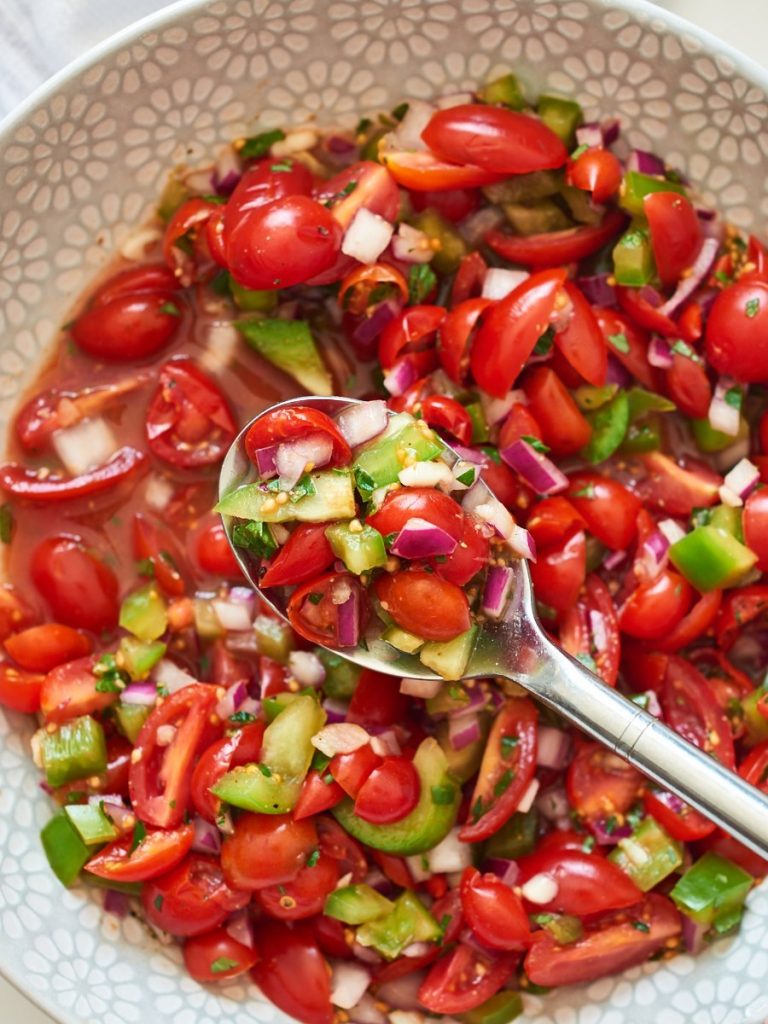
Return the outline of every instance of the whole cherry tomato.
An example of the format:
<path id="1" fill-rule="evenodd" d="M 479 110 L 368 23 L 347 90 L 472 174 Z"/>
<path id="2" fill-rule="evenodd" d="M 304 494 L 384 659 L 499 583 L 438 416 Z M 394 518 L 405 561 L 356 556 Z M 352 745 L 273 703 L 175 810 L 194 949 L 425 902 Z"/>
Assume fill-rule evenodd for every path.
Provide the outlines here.
<path id="1" fill-rule="evenodd" d="M 469 629 L 471 624 L 468 600 L 462 589 L 433 573 L 418 568 L 406 571 L 379 576 L 374 583 L 374 590 L 384 609 L 402 629 L 429 640 L 448 641 Z"/>
<path id="2" fill-rule="evenodd" d="M 576 754 L 568 768 L 566 782 L 569 801 L 576 812 L 588 820 L 594 821 L 616 814 L 625 814 L 637 800 L 645 783 L 640 773 L 624 760 L 598 743 L 584 742 L 578 746 Z"/>
<path id="3" fill-rule="evenodd" d="M 48 604 L 55 619 L 69 626 L 84 628 L 97 633 L 115 628 L 118 618 L 118 581 L 111 569 L 89 549 L 84 546 L 79 537 L 63 534 L 47 538 L 36 547 L 32 555 L 30 571 L 33 583 Z"/>

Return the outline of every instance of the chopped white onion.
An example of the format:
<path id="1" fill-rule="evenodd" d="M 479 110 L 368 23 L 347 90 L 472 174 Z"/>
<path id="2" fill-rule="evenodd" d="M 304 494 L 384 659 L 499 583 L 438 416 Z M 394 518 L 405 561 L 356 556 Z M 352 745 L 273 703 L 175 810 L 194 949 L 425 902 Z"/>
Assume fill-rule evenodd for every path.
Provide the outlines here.
<path id="1" fill-rule="evenodd" d="M 405 857 L 406 862 L 414 882 L 418 884 L 430 878 L 432 873 L 425 853 Z"/>
<path id="2" fill-rule="evenodd" d="M 153 678 L 158 687 L 164 687 L 169 693 L 173 693 L 187 686 L 198 682 L 195 678 L 168 659 L 163 659 L 154 667 Z"/>
<path id="3" fill-rule="evenodd" d="M 306 471 L 325 465 L 330 461 L 333 449 L 333 443 L 329 435 L 318 431 L 301 438 L 282 443 L 278 446 L 275 461 L 279 476 L 280 490 L 291 490 Z"/>
<path id="4" fill-rule="evenodd" d="M 494 426 L 506 418 L 514 405 L 519 404 L 527 405 L 527 397 L 522 389 L 512 389 L 503 398 L 494 398 L 481 391 L 480 396 L 481 403 L 486 421 L 489 426 Z"/>
<path id="5" fill-rule="evenodd" d="M 449 490 L 454 489 L 455 481 L 450 467 L 441 461 L 431 461 L 427 462 L 418 462 L 401 470 L 398 476 L 400 483 L 407 487 L 444 487 Z"/>
<path id="6" fill-rule="evenodd" d="M 307 651 L 292 651 L 288 657 L 288 662 L 291 673 L 298 683 L 304 686 L 314 687 L 319 686 L 324 682 L 326 675 L 326 668 L 316 653 Z"/>
<path id="7" fill-rule="evenodd" d="M 354 1024 L 388 1024 L 388 1019 L 377 1006 L 377 1001 L 370 993 L 366 993 L 350 1011 L 349 1015 Z"/>
<path id="8" fill-rule="evenodd" d="M 559 887 L 555 879 L 549 875 L 544 873 L 538 873 L 530 878 L 521 888 L 521 892 L 523 897 L 530 902 L 539 905 L 543 905 L 552 901 L 558 895 Z"/>
<path id="9" fill-rule="evenodd" d="M 333 1005 L 343 1010 L 349 1010 L 356 1005 L 366 992 L 371 980 L 371 974 L 369 970 L 360 964 L 349 961 L 338 961 L 332 966 L 330 1000 Z"/>
<path id="10" fill-rule="evenodd" d="M 241 602 L 221 599 L 214 599 L 211 603 L 214 612 L 220 624 L 226 631 L 241 632 L 250 630 L 252 626 L 252 609 L 247 605 Z"/>
<path id="11" fill-rule="evenodd" d="M 674 519 L 666 519 L 658 522 L 658 529 L 667 540 L 671 546 L 686 536 L 686 532 Z"/>
<path id="12" fill-rule="evenodd" d="M 736 437 L 739 433 L 741 418 L 740 408 L 730 404 L 726 396 L 733 388 L 738 386 L 732 378 L 722 376 L 718 381 L 708 411 L 709 424 L 713 429 L 730 436 Z"/>
<path id="13" fill-rule="evenodd" d="M 526 271 L 492 267 L 487 270 L 483 282 L 481 297 L 493 300 L 502 300 L 530 276 Z"/>
<path id="14" fill-rule="evenodd" d="M 213 321 L 207 326 L 205 342 L 205 347 L 198 357 L 198 362 L 208 373 L 216 375 L 227 368 L 232 362 L 236 353 L 241 345 L 241 335 L 231 321 Z"/>
<path id="15" fill-rule="evenodd" d="M 434 873 L 445 873 L 462 871 L 467 867 L 472 865 L 472 845 L 464 842 L 459 838 L 459 829 L 454 827 L 441 842 L 426 854 L 430 869 Z"/>
<path id="16" fill-rule="evenodd" d="M 313 746 L 327 756 L 332 757 L 338 754 L 352 753 L 366 745 L 370 739 L 368 732 L 361 726 L 351 723 L 337 723 L 327 725 L 312 737 L 311 741 Z"/>
<path id="17" fill-rule="evenodd" d="M 741 497 L 730 488 L 725 485 L 721 485 L 718 490 L 718 494 L 722 503 L 730 507 L 737 508 L 743 506 L 743 501 Z"/>
<path id="18" fill-rule="evenodd" d="M 285 138 L 274 142 L 270 148 L 270 156 L 280 159 L 302 152 L 306 152 L 314 148 L 319 140 L 318 134 L 312 129 L 304 128 L 288 133 Z"/>
<path id="19" fill-rule="evenodd" d="M 407 263 L 422 264 L 430 262 L 435 255 L 435 251 L 426 233 L 402 221 L 392 240 L 392 251 L 395 258 Z"/>
<path id="20" fill-rule="evenodd" d="M 746 498 L 758 484 L 760 479 L 760 471 L 749 459 L 743 458 L 724 476 L 724 486 L 729 489 L 742 500 Z"/>
<path id="21" fill-rule="evenodd" d="M 124 240 L 120 246 L 120 254 L 126 259 L 133 262 L 144 259 L 149 247 L 160 240 L 162 233 L 158 228 L 144 226 L 130 233 Z"/>
<path id="22" fill-rule="evenodd" d="M 375 263 L 391 241 L 394 231 L 393 225 L 382 217 L 362 207 L 355 214 L 343 238 L 341 252 L 365 264 L 371 264 Z"/>
<path id="23" fill-rule="evenodd" d="M 391 1024 L 425 1024 L 426 1019 L 424 1015 L 416 1011 L 394 1010 L 389 1012 L 388 1017 Z"/>
<path id="24" fill-rule="evenodd" d="M 388 148 L 405 150 L 410 152 L 423 151 L 428 148 L 422 137 L 422 133 L 437 110 L 435 106 L 422 100 L 415 99 L 409 101 L 408 109 L 399 125 L 387 138 Z"/>
<path id="25" fill-rule="evenodd" d="M 54 449 L 71 476 L 78 476 L 106 463 L 117 450 L 119 445 L 112 431 L 104 419 L 99 417 L 92 419 L 84 419 L 72 426 L 53 432 L 52 441 Z"/>
<path id="26" fill-rule="evenodd" d="M 169 746 L 173 741 L 177 731 L 176 727 L 170 724 L 165 724 L 158 727 L 156 733 L 156 744 L 161 747 Z"/>
<path id="27" fill-rule="evenodd" d="M 173 497 L 174 491 L 172 483 L 164 477 L 155 474 L 151 474 L 145 486 L 144 499 L 145 503 L 151 508 L 156 511 L 163 511 L 168 505 Z"/>
<path id="28" fill-rule="evenodd" d="M 425 679 L 403 678 L 400 685 L 400 692 L 410 696 L 424 699 L 428 699 L 436 696 L 441 690 L 443 683 L 442 679 Z"/>
<path id="29" fill-rule="evenodd" d="M 340 431 L 351 448 L 355 447 L 368 441 L 382 433 L 387 428 L 387 410 L 386 403 L 382 400 L 375 400 L 356 405 L 352 405 L 342 411 L 338 416 L 336 421 Z"/>
<path id="30" fill-rule="evenodd" d="M 522 813 L 527 813 L 532 806 L 540 788 L 540 783 L 538 779 L 532 779 L 528 786 L 522 795 L 517 806 L 517 812 Z"/>
<path id="31" fill-rule="evenodd" d="M 381 757 L 394 756 L 399 756 L 401 752 L 401 748 L 394 729 L 389 729 L 377 735 L 372 736 L 370 741 L 371 747 L 375 754 Z"/>

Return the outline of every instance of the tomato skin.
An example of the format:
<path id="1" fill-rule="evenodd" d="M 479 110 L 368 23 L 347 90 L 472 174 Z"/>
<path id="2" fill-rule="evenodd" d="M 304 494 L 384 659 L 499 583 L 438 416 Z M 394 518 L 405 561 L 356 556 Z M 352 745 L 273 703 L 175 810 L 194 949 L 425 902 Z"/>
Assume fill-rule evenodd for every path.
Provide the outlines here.
<path id="1" fill-rule="evenodd" d="M 274 158 L 266 157 L 246 169 L 225 206 L 224 233 L 226 239 L 247 213 L 288 195 L 301 195 L 308 196 L 312 193 L 313 181 L 311 173 L 303 163 L 293 160 L 281 161 L 282 169 L 278 171 L 271 170 L 275 164 Z"/>
<path id="2" fill-rule="evenodd" d="M 766 326 L 768 314 L 768 282 L 761 280 L 740 280 L 726 288 L 715 299 L 708 316 L 705 337 L 707 362 L 720 373 L 730 375 L 743 382 L 758 382 L 768 380 L 768 341 L 766 337 Z"/>
<path id="3" fill-rule="evenodd" d="M 758 555 L 757 568 L 764 572 L 768 572 L 768 490 L 763 488 L 752 492 L 746 500 L 743 515 L 743 526 L 745 541 L 748 547 Z"/>
<path id="4" fill-rule="evenodd" d="M 683 272 L 692 265 L 700 247 L 702 234 L 700 222 L 693 205 L 685 196 L 672 192 L 653 192 L 643 199 L 644 212 L 648 220 L 655 263 L 660 278 L 665 287 L 675 286 Z"/>
<path id="5" fill-rule="evenodd" d="M 253 979 L 268 999 L 290 1016 L 306 1024 L 333 1024 L 334 1011 L 330 1001 L 330 970 L 317 944 L 311 927 L 304 923 L 291 926 L 279 921 L 264 921 L 259 924 L 256 934 L 256 944 L 260 959 L 251 972 Z"/>
<path id="6" fill-rule="evenodd" d="M 92 655 L 56 666 L 45 676 L 40 693 L 40 708 L 47 722 L 61 723 L 85 714 L 90 714 L 104 709 L 114 703 L 119 695 L 114 692 L 100 692 L 96 690 L 97 679 L 93 672 L 97 657 Z"/>
<path id="7" fill-rule="evenodd" d="M 231 768 L 257 761 L 260 754 L 265 726 L 261 721 L 245 725 L 240 729 L 208 746 L 203 752 L 192 773 L 191 786 L 191 801 L 197 813 L 211 823 L 215 823 L 221 811 L 221 800 L 209 791 Z"/>
<path id="8" fill-rule="evenodd" d="M 150 924 L 179 937 L 200 935 L 220 926 L 229 914 L 246 906 L 250 898 L 248 892 L 238 891 L 228 885 L 222 873 L 222 868 L 217 859 L 191 852 L 186 858 L 164 874 L 154 878 L 143 888 L 141 896 L 144 913 Z"/>
<path id="9" fill-rule="evenodd" d="M 33 583 L 48 604 L 54 618 L 65 625 L 87 629 L 96 633 L 113 629 L 118 623 L 118 582 L 112 570 L 83 545 L 77 536 L 62 534 L 47 538 L 36 547 L 32 555 L 30 570 Z"/>
<path id="10" fill-rule="evenodd" d="M 703 364 L 679 353 L 672 353 L 673 365 L 665 371 L 666 388 L 671 398 L 685 415 L 706 420 L 712 396 L 712 387 Z"/>
<path id="11" fill-rule="evenodd" d="M 137 512 L 134 516 L 132 526 L 133 551 L 137 561 L 148 560 L 151 564 L 151 570 L 160 588 L 169 596 L 180 597 L 186 593 L 187 583 L 179 568 L 183 563 L 176 540 L 170 530 L 158 522 L 151 519 L 142 512 Z"/>
<path id="12" fill-rule="evenodd" d="M 498 444 L 498 449 L 500 453 L 520 439 L 526 437 L 542 438 L 541 428 L 527 407 L 521 402 L 516 402 L 511 408 L 500 429 Z"/>
<path id="13" fill-rule="evenodd" d="M 537 599 L 563 613 L 575 604 L 586 577 L 586 540 L 583 530 L 577 530 L 569 535 L 561 542 L 539 552 L 536 562 L 531 564 L 530 569 Z"/>
<path id="14" fill-rule="evenodd" d="M 566 778 L 566 786 L 569 801 L 576 812 L 589 821 L 627 812 L 637 799 L 643 788 L 644 780 L 638 771 L 617 755 L 595 742 L 580 743 L 575 756 L 569 765 Z"/>
<path id="15" fill-rule="evenodd" d="M 193 826 L 186 825 L 174 830 L 150 830 L 135 850 L 131 851 L 133 836 L 129 834 L 109 844 L 99 851 L 86 865 L 86 871 L 105 879 L 122 882 L 144 882 L 162 875 L 169 871 L 187 855 L 194 838 Z"/>
<path id="16" fill-rule="evenodd" d="M 504 180 L 506 176 L 494 170 L 468 165 L 463 165 L 443 161 L 433 153 L 426 151 L 413 152 L 399 151 L 387 151 L 382 154 L 382 162 L 398 184 L 411 191 L 446 191 L 464 188 L 476 188 Z"/>
<path id="17" fill-rule="evenodd" d="M 451 497 L 433 488 L 409 487 L 394 491 L 387 495 L 380 508 L 367 519 L 367 523 L 385 536 L 398 532 L 413 518 L 421 518 L 444 531 L 457 541 L 461 539 L 464 528 L 464 515 L 461 509 Z"/>
<path id="18" fill-rule="evenodd" d="M 559 269 L 535 272 L 493 306 L 484 317 L 474 341 L 470 355 L 470 365 L 477 384 L 488 393 L 499 398 L 504 397 L 522 370 L 538 340 L 548 327 L 555 309 L 556 300 L 566 280 L 566 270 Z"/>
<path id="19" fill-rule="evenodd" d="M 39 626 L 34 626 L 13 635 L 5 641 L 5 649 L 19 666 L 31 672 L 48 672 L 59 664 L 87 655 L 91 649 L 91 642 L 86 636 L 71 627 L 52 622 Z"/>
<path id="20" fill-rule="evenodd" d="M 559 167 L 566 163 L 567 153 L 565 145 L 548 127 L 538 120 L 508 109 L 481 104 L 464 104 L 435 112 L 422 133 L 423 141 L 441 158 L 459 164 L 471 164 L 497 172 L 517 174 Z"/>
<path id="21" fill-rule="evenodd" d="M 362 785 L 356 796 L 354 807 L 355 813 L 366 821 L 376 824 L 387 824 L 402 820 L 411 812 L 419 801 L 420 787 L 419 777 L 412 763 L 408 758 L 398 756 L 384 757 L 381 764 L 374 769 Z"/>
<path id="22" fill-rule="evenodd" d="M 566 174 L 567 183 L 580 189 L 592 193 L 592 198 L 595 203 L 602 204 L 614 196 L 618 190 L 622 179 L 622 168 L 617 158 L 609 151 L 596 147 L 589 149 L 569 164 Z"/>
<path id="23" fill-rule="evenodd" d="M 339 307 L 356 316 L 364 314 L 371 303 L 372 293 L 383 285 L 390 285 L 396 288 L 403 302 L 407 302 L 409 295 L 407 280 L 398 269 L 385 263 L 378 263 L 371 265 L 359 265 L 343 279 L 339 287 L 338 298 Z"/>
<path id="24" fill-rule="evenodd" d="M 536 759 L 538 714 L 534 704 L 526 698 L 510 698 L 503 705 L 493 722 L 484 753 L 470 806 L 477 809 L 479 800 L 484 809 L 478 818 L 463 825 L 459 833 L 460 839 L 465 842 L 476 842 L 488 838 L 509 820 L 533 777 Z M 512 772 L 512 779 L 500 795 L 495 794 L 495 788 L 506 772 Z M 508 753 L 502 745 L 505 737 L 515 737 L 519 740 Z"/>
<path id="25" fill-rule="evenodd" d="M 519 884 L 523 885 L 536 875 L 543 874 L 554 879 L 559 887 L 556 896 L 548 903 L 540 905 L 543 912 L 552 911 L 581 916 L 600 913 L 632 906 L 642 899 L 642 892 L 622 869 L 600 855 L 589 854 L 579 850 L 563 849 L 532 853 L 518 861 L 520 869 Z"/>
<path id="26" fill-rule="evenodd" d="M 429 561 L 438 576 L 462 588 L 472 580 L 487 562 L 490 549 L 490 540 L 486 535 L 481 524 L 472 517 L 465 515 L 462 535 L 453 553 L 441 562 L 434 558 Z"/>
<path id="27" fill-rule="evenodd" d="M 258 953 L 232 938 L 223 927 L 200 935 L 188 937 L 183 946 L 183 955 L 185 968 L 192 978 L 203 983 L 217 982 L 240 976 L 250 970 L 257 963 Z M 234 962 L 235 966 L 214 970 L 211 965 L 224 960 Z"/>
<path id="28" fill-rule="evenodd" d="M 628 547 L 637 536 L 637 516 L 642 506 L 638 498 L 619 482 L 592 472 L 579 472 L 571 476 L 566 496 L 586 522 L 588 531 L 611 550 L 622 550 Z"/>
<path id="29" fill-rule="evenodd" d="M 736 864 L 755 877 L 763 877 L 768 875 L 768 860 L 764 859 L 718 827 L 713 834 L 701 841 L 701 849 L 715 852 Z"/>
<path id="30" fill-rule="evenodd" d="M 271 290 L 300 284 L 328 270 L 335 263 L 341 244 L 342 228 L 329 210 L 314 199 L 303 195 L 289 195 L 244 213 L 226 237 L 226 253 L 230 271 L 237 282 L 247 288 Z"/>
<path id="31" fill-rule="evenodd" d="M 612 309 L 594 306 L 593 312 L 604 338 L 609 353 L 645 387 L 650 390 L 661 391 L 661 373 L 649 364 L 647 357 L 649 338 L 645 331 L 622 312 Z M 610 339 L 622 336 L 626 344 L 615 345 Z"/>
<path id="32" fill-rule="evenodd" d="M 481 875 L 477 868 L 465 868 L 461 882 L 461 907 L 468 924 L 479 940 L 491 949 L 510 950 L 525 948 L 530 938 L 530 928 L 527 915 L 519 897 L 495 875 L 489 874 Z"/>
<path id="33" fill-rule="evenodd" d="M 32 714 L 40 711 L 41 692 L 45 677 L 41 674 L 28 672 L 2 661 L 0 665 L 0 705 L 15 711 Z"/>
<path id="34" fill-rule="evenodd" d="M 326 898 L 335 888 L 340 876 L 337 861 L 325 854 L 320 854 L 316 862 L 311 866 L 304 866 L 293 881 L 260 889 L 256 895 L 257 902 L 270 917 L 285 920 L 300 920 L 322 913 Z"/>
<path id="35" fill-rule="evenodd" d="M 487 485 L 494 494 L 508 509 L 513 509 L 516 505 L 525 510 L 532 492 L 520 485 L 511 469 L 502 462 L 496 462 L 493 458 L 484 455 L 480 476 L 482 481 Z"/>
<path id="36" fill-rule="evenodd" d="M 331 817 L 326 815 L 320 815 L 316 820 L 320 852 L 333 858 L 339 864 L 339 872 L 341 876 L 351 874 L 353 882 L 357 883 L 363 880 L 368 872 L 368 863 L 362 847 Z"/>
<path id="37" fill-rule="evenodd" d="M 331 213 L 342 229 L 346 230 L 358 211 L 363 208 L 390 221 L 396 220 L 400 206 L 400 194 L 396 183 L 386 167 L 374 161 L 367 160 L 354 163 L 330 178 L 320 181 L 313 192 L 314 198 L 324 205 L 328 204 Z M 348 188 L 354 182 L 354 188 Z"/>
<path id="38" fill-rule="evenodd" d="M 154 290 L 109 292 L 109 282 L 105 289 L 98 293 L 91 306 L 80 315 L 71 327 L 71 336 L 76 345 L 94 359 L 115 362 L 147 358 L 166 346 L 176 334 L 181 322 L 180 312 L 174 301 L 174 291 L 167 287 Z M 176 312 L 168 312 L 171 303 Z"/>
<path id="39" fill-rule="evenodd" d="M 654 580 L 640 584 L 627 600 L 619 612 L 619 624 L 622 631 L 639 639 L 649 639 L 664 638 L 684 617 L 690 609 L 694 598 L 694 592 L 687 580 L 672 570 L 664 570 Z"/>
<path id="40" fill-rule="evenodd" d="M 325 534 L 329 523 L 313 524 L 307 523 L 297 525 L 287 541 L 270 562 L 259 580 L 262 588 L 291 585 L 313 579 L 324 572 L 333 564 L 335 557 Z"/>
<path id="41" fill-rule="evenodd" d="M 197 538 L 195 548 L 198 564 L 205 573 L 229 579 L 239 579 L 242 574 L 240 568 L 229 544 L 226 533 L 221 522 L 214 522 L 201 531 Z"/>
<path id="42" fill-rule="evenodd" d="M 223 230 L 223 212 L 220 205 L 199 197 L 193 197 L 183 202 L 171 217 L 166 228 L 163 241 L 163 253 L 166 263 L 183 286 L 208 281 L 215 271 L 216 260 L 212 257 L 210 242 L 218 248 L 218 240 Z M 187 252 L 178 244 L 183 240 L 187 242 L 193 252 Z M 211 228 L 212 221 L 221 228 Z"/>
<path id="43" fill-rule="evenodd" d="M 378 349 L 379 362 L 384 370 L 390 369 L 404 352 L 413 352 L 430 346 L 430 338 L 438 329 L 445 318 L 446 312 L 442 306 L 430 305 L 408 306 L 397 316 L 386 324 L 380 335 Z"/>
<path id="44" fill-rule="evenodd" d="M 251 461 L 256 461 L 255 453 L 258 449 L 294 439 L 298 439 L 314 432 L 327 434 L 333 445 L 330 467 L 347 465 L 351 460 L 351 450 L 336 424 L 329 416 L 315 409 L 300 406 L 272 410 L 257 420 L 247 433 L 245 440 L 246 451 Z"/>
<path id="45" fill-rule="evenodd" d="M 607 345 L 591 305 L 577 286 L 571 282 L 566 282 L 564 289 L 572 303 L 572 312 L 565 328 L 555 334 L 554 343 L 574 369 L 590 384 L 600 386 L 605 384 L 607 372 Z"/>
<path id="46" fill-rule="evenodd" d="M 597 667 L 597 673 L 608 686 L 616 686 L 621 656 L 621 642 L 616 611 L 610 592 L 599 576 L 595 572 L 586 578 L 586 594 L 577 601 L 576 605 L 560 616 L 560 644 L 571 656 L 588 655 L 593 657 Z"/>
<path id="47" fill-rule="evenodd" d="M 744 626 L 762 616 L 768 609 L 768 586 L 758 584 L 729 591 L 725 597 L 716 624 L 716 637 L 718 645 L 721 649 L 728 651 L 739 635 Z"/>
<path id="48" fill-rule="evenodd" d="M 226 838 L 222 846 L 221 865 L 228 883 L 234 888 L 251 892 L 269 886 L 293 881 L 304 866 L 307 857 L 317 844 L 317 833 L 314 822 L 308 820 L 294 821 L 290 815 L 265 815 L 246 813 L 239 817 L 234 826 L 234 833 Z"/>
<path id="49" fill-rule="evenodd" d="M 706 752 L 715 754 L 718 760 L 727 767 L 733 768 L 735 764 L 735 755 L 732 735 L 727 717 L 720 707 L 704 676 L 688 661 L 675 655 L 669 655 L 664 683 L 660 695 L 665 722 L 687 740 Z"/>
<path id="50" fill-rule="evenodd" d="M 544 440 L 556 455 L 567 455 L 576 453 L 589 441 L 592 432 L 589 424 L 556 373 L 551 368 L 543 366 L 537 368 L 525 378 L 524 390 L 528 399 L 530 411 L 540 426 Z"/>
<path id="51" fill-rule="evenodd" d="M 485 1002 L 509 980 L 517 965 L 518 957 L 513 954 L 482 954 L 464 943 L 460 942 L 433 965 L 418 991 L 418 1001 L 428 1010 L 434 1013 L 451 1015 L 463 1013 Z"/>
<path id="52" fill-rule="evenodd" d="M 572 503 L 567 499 L 559 495 L 545 498 L 534 505 L 525 526 L 532 535 L 538 548 L 543 548 L 561 541 L 564 535 L 570 532 L 574 528 L 583 529 L 586 525 L 585 521 Z"/>
<path id="53" fill-rule="evenodd" d="M 375 769 L 382 763 L 382 758 L 374 752 L 370 744 L 366 744 L 352 753 L 335 755 L 328 766 L 328 770 L 336 782 L 347 795 L 355 799 L 364 783 Z"/>
<path id="54" fill-rule="evenodd" d="M 342 584 L 356 592 L 361 609 L 360 618 L 361 629 L 364 629 L 369 612 L 367 592 L 363 589 L 357 578 L 351 574 L 340 572 L 331 572 L 298 586 L 291 596 L 286 610 L 290 624 L 297 633 L 309 642 L 331 646 L 339 646 L 339 612 L 332 600 L 334 589 Z"/>
<path id="55" fill-rule="evenodd" d="M 374 591 L 388 613 L 402 629 L 429 640 L 448 641 L 469 629 L 471 622 L 468 601 L 462 589 L 432 573 L 419 569 L 405 571 L 379 576 L 374 583 Z"/>
<path id="56" fill-rule="evenodd" d="M 657 507 L 667 515 L 688 517 L 696 507 L 709 507 L 717 503 L 721 478 L 713 471 L 704 467 L 684 468 L 672 459 L 657 450 L 639 456 L 638 461 L 644 468 L 647 474 L 646 479 L 637 479 L 635 491 L 645 504 Z"/>
<path id="57" fill-rule="evenodd" d="M 670 792 L 650 790 L 644 794 L 644 805 L 647 813 L 657 820 L 672 838 L 684 842 L 691 842 L 704 838 L 715 831 L 716 826 L 695 809 L 682 801 Z"/>
<path id="58" fill-rule="evenodd" d="M 622 311 L 639 327 L 668 338 L 675 338 L 680 333 L 676 324 L 669 316 L 660 312 L 659 308 L 653 304 L 641 294 L 641 289 L 632 287 L 616 286 L 616 294 Z"/>
<path id="59" fill-rule="evenodd" d="M 560 947 L 552 936 L 542 931 L 526 956 L 524 966 L 527 975 L 535 984 L 550 987 L 592 981 L 644 962 L 654 953 L 663 948 L 666 942 L 681 932 L 680 915 L 670 900 L 660 894 L 649 893 L 634 912 L 620 912 L 607 921 L 588 926 L 583 938 L 572 944 Z M 648 932 L 635 929 L 632 920 L 641 920 L 648 925 Z"/>
<path id="60" fill-rule="evenodd" d="M 400 692 L 400 681 L 395 677 L 383 674 L 370 669 L 363 669 L 349 704 L 346 720 L 369 729 L 377 727 L 387 727 L 406 721 L 410 707 L 410 698 Z"/>
<path id="61" fill-rule="evenodd" d="M 469 371 L 469 344 L 470 338 L 482 314 L 495 303 L 491 300 L 478 297 L 462 300 L 449 311 L 440 325 L 438 343 L 438 355 L 441 365 L 451 380 L 460 384 L 464 382 Z"/>
<path id="62" fill-rule="evenodd" d="M 413 208 L 418 212 L 431 208 L 440 214 L 444 219 L 456 224 L 478 209 L 482 201 L 482 197 L 477 189 L 458 188 L 453 190 L 412 192 L 409 197 Z"/>
<path id="63" fill-rule="evenodd" d="M 659 651 L 673 653 L 691 643 L 700 636 L 706 633 L 714 623 L 720 609 L 722 601 L 722 591 L 714 590 L 701 595 L 688 612 L 665 636 L 656 640 L 654 645 Z"/>
<path id="64" fill-rule="evenodd" d="M 441 395 L 432 395 L 423 399 L 421 405 L 422 416 L 429 426 L 446 433 L 461 445 L 467 446 L 471 444 L 473 428 L 471 417 L 464 407 L 455 399 Z"/>
<path id="65" fill-rule="evenodd" d="M 310 770 L 303 784 L 297 803 L 293 810 L 294 820 L 299 820 L 312 817 L 335 806 L 344 798 L 345 794 L 339 785 L 332 778 L 330 782 L 325 781 L 326 774 L 315 770 Z"/>
<path id="66" fill-rule="evenodd" d="M 527 236 L 511 235 L 499 230 L 490 230 L 483 240 L 493 251 L 509 261 L 538 269 L 557 267 L 572 262 L 577 262 L 595 253 L 621 232 L 628 221 L 626 215 L 620 210 L 610 208 L 600 224 L 581 226 L 560 231 Z"/>

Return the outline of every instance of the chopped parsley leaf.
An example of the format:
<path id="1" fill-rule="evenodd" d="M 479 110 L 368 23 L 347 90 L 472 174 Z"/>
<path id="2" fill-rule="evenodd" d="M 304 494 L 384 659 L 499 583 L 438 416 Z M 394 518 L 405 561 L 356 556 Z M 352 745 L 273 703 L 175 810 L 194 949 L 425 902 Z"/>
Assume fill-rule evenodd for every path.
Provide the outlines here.
<path id="1" fill-rule="evenodd" d="M 608 335 L 608 340 L 616 350 L 624 354 L 628 354 L 630 350 L 628 339 L 624 333 L 618 333 L 613 335 Z"/>
<path id="2" fill-rule="evenodd" d="M 239 151 L 240 156 L 245 159 L 258 158 L 264 156 L 275 142 L 281 141 L 285 139 L 285 133 L 279 129 L 274 129 L 250 138 L 246 139 L 244 144 Z"/>

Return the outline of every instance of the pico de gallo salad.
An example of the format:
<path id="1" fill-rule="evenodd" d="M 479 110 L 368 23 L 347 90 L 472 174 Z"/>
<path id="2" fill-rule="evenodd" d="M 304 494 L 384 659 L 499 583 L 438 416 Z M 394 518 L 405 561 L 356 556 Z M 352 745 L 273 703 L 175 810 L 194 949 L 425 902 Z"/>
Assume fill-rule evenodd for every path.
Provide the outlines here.
<path id="1" fill-rule="evenodd" d="M 305 1024 L 418 1024 L 427 1013 L 475 1024 L 504 1024 L 523 1012 L 527 993 L 588 981 L 685 949 L 694 952 L 738 928 L 749 889 L 766 873 L 766 861 L 525 695 L 513 682 L 462 679 L 455 639 L 503 607 L 504 559 L 528 557 L 542 622 L 557 641 L 604 680 L 756 786 L 768 792 L 768 413 L 768 254 L 759 240 L 731 229 L 661 157 L 626 147 L 615 119 L 587 124 L 574 100 L 546 95 L 531 103 L 512 73 L 467 94 L 406 103 L 347 132 L 267 130 L 229 146 L 210 169 L 174 171 L 152 221 L 124 242 L 121 262 L 84 298 L 15 420 L 7 460 L 0 468 L 0 527 L 10 583 L 0 590 L 0 703 L 39 718 L 31 749 L 57 808 L 40 841 L 61 883 L 102 886 L 109 913 L 140 912 L 155 933 L 179 942 L 191 977 L 212 984 L 250 973 L 270 1001 Z M 251 441 L 259 510 L 235 518 L 235 543 L 258 563 L 261 587 L 293 585 L 293 631 L 245 585 L 214 508 L 219 467 L 241 424 L 300 391 L 368 398 L 351 420 L 265 420 Z M 359 639 L 368 600 L 396 646 L 430 652 L 452 679 L 401 679 L 358 668 L 330 649 Z M 449 485 L 438 453 L 441 436 L 458 452 L 462 466 Z M 485 512 L 465 503 L 478 475 L 496 496 Z"/>

